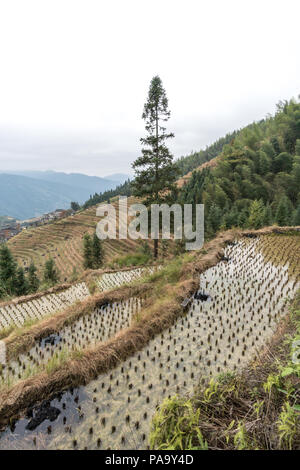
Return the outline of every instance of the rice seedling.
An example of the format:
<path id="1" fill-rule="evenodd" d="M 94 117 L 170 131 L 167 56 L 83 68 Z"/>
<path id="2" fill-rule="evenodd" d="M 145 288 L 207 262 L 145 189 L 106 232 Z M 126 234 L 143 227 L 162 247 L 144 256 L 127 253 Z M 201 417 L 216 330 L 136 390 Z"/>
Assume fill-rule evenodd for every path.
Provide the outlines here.
<path id="1" fill-rule="evenodd" d="M 89 314 L 82 317 L 60 330 L 57 334 L 53 334 L 37 342 L 27 353 L 21 354 L 14 360 L 2 366 L 0 373 L 0 386 L 10 386 L 18 381 L 26 378 L 41 370 L 46 370 L 48 374 L 54 369 L 55 364 L 62 363 L 61 358 L 64 353 L 68 353 L 68 359 L 73 352 L 74 357 L 79 357 L 83 349 L 90 347 L 97 343 L 103 342 L 110 338 L 131 324 L 132 318 L 136 316 L 141 310 L 143 299 L 135 298 L 131 298 L 122 301 L 104 305 L 96 309 Z"/>
<path id="2" fill-rule="evenodd" d="M 62 291 L 45 295 L 32 300 L 27 301 L 20 303 L 15 303 L 13 302 L 0 307 L 0 326 L 6 335 L 10 330 L 11 332 L 12 327 L 21 327 L 32 321 L 40 320 L 45 317 L 71 305 L 77 301 L 86 298 L 90 295 L 89 291 L 85 283 L 78 283 Z"/>

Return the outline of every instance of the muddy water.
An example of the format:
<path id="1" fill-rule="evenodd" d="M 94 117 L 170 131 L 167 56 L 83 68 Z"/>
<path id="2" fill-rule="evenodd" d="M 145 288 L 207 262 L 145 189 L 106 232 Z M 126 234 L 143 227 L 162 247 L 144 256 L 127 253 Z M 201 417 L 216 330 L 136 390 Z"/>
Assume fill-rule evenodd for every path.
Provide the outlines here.
<path id="1" fill-rule="evenodd" d="M 62 412 L 54 422 L 46 420 L 34 431 L 24 430 L 30 419 L 23 419 L 16 423 L 14 430 L 6 429 L 0 440 L 0 448 L 39 448 L 118 449 L 147 448 L 151 418 L 156 407 L 163 399 L 178 392 L 182 394 L 191 392 L 194 386 L 205 377 L 209 378 L 225 371 L 238 369 L 246 364 L 273 332 L 279 318 L 286 312 L 285 299 L 294 294 L 299 286 L 294 278 L 289 278 L 288 266 L 278 268 L 270 262 L 266 263 L 258 250 L 258 240 L 245 240 L 225 249 L 225 256 L 229 259 L 208 270 L 200 276 L 200 292 L 206 293 L 211 297 L 205 302 L 194 299 L 187 314 L 177 320 L 172 327 L 154 338 L 148 346 L 107 374 L 102 375 L 88 385 L 64 394 L 50 403 Z"/>

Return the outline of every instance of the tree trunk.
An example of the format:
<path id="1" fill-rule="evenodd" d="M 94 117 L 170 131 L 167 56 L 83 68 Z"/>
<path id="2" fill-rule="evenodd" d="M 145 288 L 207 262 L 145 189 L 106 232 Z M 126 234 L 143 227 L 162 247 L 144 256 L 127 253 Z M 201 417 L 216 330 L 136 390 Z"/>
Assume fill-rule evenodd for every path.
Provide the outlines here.
<path id="1" fill-rule="evenodd" d="M 156 119 L 155 117 L 156 123 L 156 156 L 155 175 L 155 181 L 157 185 L 158 179 L 158 107 L 156 104 Z M 157 259 L 158 257 L 158 239 L 154 239 L 154 259 Z M 159 194 L 157 190 L 156 195 L 157 202 L 158 204 L 158 200 Z"/>

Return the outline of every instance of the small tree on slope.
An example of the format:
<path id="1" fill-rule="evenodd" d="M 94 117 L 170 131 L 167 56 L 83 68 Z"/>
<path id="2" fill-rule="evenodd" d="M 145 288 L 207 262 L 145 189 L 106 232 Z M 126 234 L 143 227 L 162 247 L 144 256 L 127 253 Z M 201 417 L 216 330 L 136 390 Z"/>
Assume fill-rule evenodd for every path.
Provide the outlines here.
<path id="1" fill-rule="evenodd" d="M 50 259 L 46 261 L 44 271 L 44 281 L 48 284 L 53 285 L 58 282 L 59 278 L 59 274 L 54 261 L 51 257 Z"/>
<path id="2" fill-rule="evenodd" d="M 22 296 L 27 294 L 28 292 L 28 285 L 27 281 L 25 277 L 24 269 L 21 267 L 20 266 L 17 270 L 15 283 L 14 286 L 14 290 L 17 296 Z"/>
<path id="3" fill-rule="evenodd" d="M 28 289 L 30 293 L 33 293 L 37 291 L 39 287 L 40 283 L 39 278 L 38 278 L 36 273 L 37 271 L 37 269 L 33 262 L 32 262 L 29 267 L 28 274 Z"/>
<path id="4" fill-rule="evenodd" d="M 14 291 L 14 285 L 16 278 L 17 265 L 13 257 L 11 252 L 6 244 L 2 244 L 0 250 L 0 280 L 3 286 L 8 294 L 12 294 Z"/>
<path id="5" fill-rule="evenodd" d="M 93 269 L 97 269 L 101 267 L 103 263 L 104 253 L 102 243 L 101 239 L 100 241 L 95 231 L 93 238 L 92 243 Z"/>
<path id="6" fill-rule="evenodd" d="M 92 269 L 93 267 L 93 250 L 92 241 L 90 236 L 88 233 L 84 235 L 83 242 L 83 259 L 84 257 L 83 264 L 85 269 Z"/>

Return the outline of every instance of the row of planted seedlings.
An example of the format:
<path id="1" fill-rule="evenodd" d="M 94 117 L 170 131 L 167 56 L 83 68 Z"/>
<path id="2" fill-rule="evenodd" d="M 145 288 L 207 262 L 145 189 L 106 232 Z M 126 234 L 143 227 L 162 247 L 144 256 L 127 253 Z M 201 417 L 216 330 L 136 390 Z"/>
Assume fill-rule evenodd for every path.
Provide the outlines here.
<path id="1" fill-rule="evenodd" d="M 60 292 L 48 294 L 20 303 L 16 303 L 12 302 L 0 307 L 0 329 L 6 330 L 12 325 L 20 327 L 29 321 L 41 320 L 46 316 L 48 316 L 71 305 L 77 301 L 82 301 L 90 295 L 89 290 L 85 282 L 80 282 Z M 100 291 L 106 291 L 134 281 L 143 276 L 151 274 L 158 268 L 153 267 L 148 267 L 144 268 L 139 268 L 131 270 L 103 274 L 96 282 Z"/>
<path id="2" fill-rule="evenodd" d="M 160 269 L 160 266 L 153 266 L 149 267 L 141 267 L 128 270 L 121 271 L 108 273 L 105 273 L 96 281 L 100 291 L 104 291 L 116 288 L 122 286 L 122 285 L 131 283 L 136 280 L 144 276 L 154 274 L 155 270 Z"/>
<path id="3" fill-rule="evenodd" d="M 13 302 L 0 307 L 0 329 L 6 329 L 13 325 L 21 328 L 26 322 L 31 321 L 39 320 L 71 305 L 77 301 L 85 300 L 90 294 L 86 283 L 82 282 L 74 285 L 60 292 L 53 293 L 44 295 L 40 297 L 20 303 L 15 303 Z"/>
<path id="4" fill-rule="evenodd" d="M 32 348 L 25 353 L 20 354 L 17 358 L 2 365 L 0 369 L 0 386 L 10 386 L 19 381 L 35 374 L 42 370 L 52 371 L 50 369 L 61 361 L 70 358 L 74 352 L 79 352 L 98 343 L 104 342 L 117 334 L 121 330 L 130 326 L 132 320 L 141 310 L 145 297 L 132 297 L 128 299 L 110 303 L 106 303 L 96 308 L 92 312 L 85 315 L 65 326 L 58 332 L 50 335 L 44 338 L 40 338 Z"/>
<path id="5" fill-rule="evenodd" d="M 264 260 L 259 247 L 264 240 L 242 240 L 226 248 L 223 261 L 200 275 L 200 288 L 191 300 L 187 313 L 178 318 L 172 326 L 152 339 L 144 349 L 136 353 L 108 373 L 102 374 L 87 385 L 69 391 L 28 411 L 27 415 L 5 430 L 0 438 L 0 448 L 118 449 L 147 448 L 151 419 L 157 406 L 166 397 L 191 392 L 195 384 L 228 370 L 235 370 L 245 365 L 256 353 L 260 347 L 273 333 L 278 321 L 286 312 L 286 297 L 292 297 L 299 286 L 299 278 L 290 274 L 287 266 L 276 266 Z"/>

